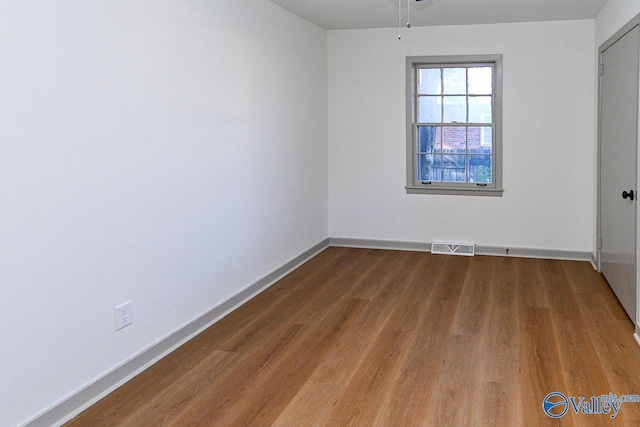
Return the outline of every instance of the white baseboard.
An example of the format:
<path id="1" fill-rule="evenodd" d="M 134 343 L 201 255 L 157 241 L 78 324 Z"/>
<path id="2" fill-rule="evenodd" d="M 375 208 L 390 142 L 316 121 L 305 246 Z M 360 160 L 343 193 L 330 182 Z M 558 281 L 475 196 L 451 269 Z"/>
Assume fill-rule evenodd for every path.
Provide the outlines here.
<path id="1" fill-rule="evenodd" d="M 593 262 L 591 252 L 557 250 L 526 248 L 475 245 L 475 253 L 478 255 L 485 255 L 517 257 L 547 259 L 573 260 Z M 370 239 L 342 238 L 330 237 L 330 246 L 332 246 L 379 249 L 416 251 L 430 252 L 431 248 L 431 243 L 396 241 Z"/>
<path id="2" fill-rule="evenodd" d="M 265 276 L 196 319 L 165 337 L 133 357 L 104 376 L 74 393 L 30 420 L 22 426 L 29 427 L 59 426 L 70 420 L 89 407 L 146 369 L 154 364 L 215 323 L 223 317 L 273 284 L 285 275 L 329 247 L 329 239 L 325 239 Z"/>

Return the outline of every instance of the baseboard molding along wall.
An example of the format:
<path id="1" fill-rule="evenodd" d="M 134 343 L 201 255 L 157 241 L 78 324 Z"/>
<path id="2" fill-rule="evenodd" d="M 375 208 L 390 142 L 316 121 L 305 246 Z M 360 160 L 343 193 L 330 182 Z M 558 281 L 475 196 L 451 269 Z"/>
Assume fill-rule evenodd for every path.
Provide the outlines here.
<path id="1" fill-rule="evenodd" d="M 475 254 L 480 255 L 506 256 L 515 257 L 568 260 L 585 261 L 593 262 L 591 252 L 555 250 L 528 248 L 508 247 L 475 245 Z M 346 238 L 337 238 L 333 237 L 329 239 L 330 246 L 396 250 L 418 251 L 431 252 L 431 243 L 368 239 Z"/>
<path id="2" fill-rule="evenodd" d="M 326 239 L 315 245 L 191 322 L 170 334 L 94 382 L 41 413 L 25 424 L 24 427 L 59 426 L 68 421 L 197 335 L 226 315 L 270 286 L 285 275 L 330 246 L 431 252 L 431 243 L 334 237 Z M 487 246 L 475 246 L 475 254 L 484 255 L 588 261 L 596 266 L 594 255 L 590 252 Z M 638 335 L 634 334 L 636 340 L 640 343 Z"/>
<path id="3" fill-rule="evenodd" d="M 80 390 L 28 421 L 24 426 L 32 427 L 59 426 L 70 420 L 86 409 L 160 360 L 209 327 L 226 315 L 270 286 L 284 276 L 329 247 L 329 239 L 325 239 L 215 307 L 186 325 L 178 329 L 113 370 L 104 376 Z"/>

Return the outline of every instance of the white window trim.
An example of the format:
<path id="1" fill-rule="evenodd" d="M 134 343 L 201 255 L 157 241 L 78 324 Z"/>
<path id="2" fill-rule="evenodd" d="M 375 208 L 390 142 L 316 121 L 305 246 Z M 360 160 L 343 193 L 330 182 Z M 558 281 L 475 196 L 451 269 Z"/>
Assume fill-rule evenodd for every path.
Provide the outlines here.
<path id="1" fill-rule="evenodd" d="M 406 141 L 407 156 L 406 161 L 407 180 L 406 189 L 408 194 L 476 195 L 501 197 L 503 193 L 502 176 L 502 55 L 470 55 L 458 56 L 412 56 L 406 58 Z M 415 147 L 416 141 L 415 129 L 416 105 L 416 93 L 417 89 L 415 67 L 424 64 L 445 66 L 470 63 L 489 64 L 494 65 L 493 82 L 493 111 L 495 127 L 494 131 L 493 162 L 493 182 L 485 186 L 475 185 L 467 183 L 436 183 L 424 184 L 417 181 L 417 163 Z"/>

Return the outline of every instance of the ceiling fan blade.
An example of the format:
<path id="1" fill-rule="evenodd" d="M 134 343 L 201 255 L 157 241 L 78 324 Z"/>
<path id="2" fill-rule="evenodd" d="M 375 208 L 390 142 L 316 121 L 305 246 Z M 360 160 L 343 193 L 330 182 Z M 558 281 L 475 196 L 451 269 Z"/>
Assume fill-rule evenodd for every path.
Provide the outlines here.
<path id="1" fill-rule="evenodd" d="M 419 11 L 434 5 L 434 0 L 409 0 L 412 9 L 415 10 Z M 389 0 L 391 4 L 392 2 L 397 8 L 399 1 L 400 0 Z M 402 2 L 403 8 L 407 7 L 406 6 L 406 0 L 401 0 Z"/>
<path id="2" fill-rule="evenodd" d="M 433 6 L 433 0 L 415 0 L 414 8 L 417 10 L 420 10 L 428 7 Z"/>

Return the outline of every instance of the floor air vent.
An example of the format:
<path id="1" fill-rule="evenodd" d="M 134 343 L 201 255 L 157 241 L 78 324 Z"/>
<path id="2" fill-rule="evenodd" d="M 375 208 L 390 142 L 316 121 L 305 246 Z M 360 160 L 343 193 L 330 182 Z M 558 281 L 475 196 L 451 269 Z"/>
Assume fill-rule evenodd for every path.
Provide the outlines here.
<path id="1" fill-rule="evenodd" d="M 455 255 L 474 256 L 475 248 L 474 243 L 461 243 L 451 242 L 437 241 L 433 241 L 431 247 L 431 253 L 436 254 Z"/>

